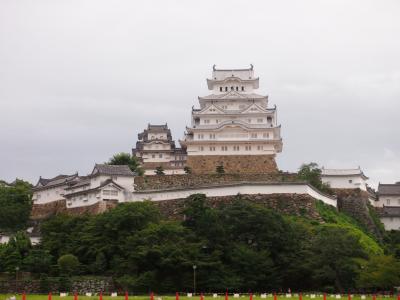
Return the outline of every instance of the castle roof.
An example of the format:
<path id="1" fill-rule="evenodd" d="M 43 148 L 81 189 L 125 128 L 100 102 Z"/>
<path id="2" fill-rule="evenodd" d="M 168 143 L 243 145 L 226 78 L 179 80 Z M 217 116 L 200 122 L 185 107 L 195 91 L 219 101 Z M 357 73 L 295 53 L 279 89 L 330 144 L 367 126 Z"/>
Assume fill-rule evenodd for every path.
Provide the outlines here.
<path id="1" fill-rule="evenodd" d="M 323 176 L 360 176 L 364 179 L 366 180 L 369 179 L 362 171 L 360 168 L 352 169 L 325 169 L 323 166 L 321 170 L 322 171 L 321 174 Z"/>
<path id="2" fill-rule="evenodd" d="M 229 91 L 229 92 L 222 94 L 211 94 L 206 96 L 200 97 L 197 98 L 200 100 L 215 100 L 230 99 L 228 100 L 235 99 L 245 99 L 249 100 L 254 99 L 254 100 L 259 99 L 268 99 L 268 96 L 261 95 L 254 93 L 239 93 L 235 91 Z"/>
<path id="3" fill-rule="evenodd" d="M 381 195 L 400 195 L 400 183 L 396 183 L 394 184 L 379 184 L 378 187 L 378 194 Z"/>
<path id="4" fill-rule="evenodd" d="M 384 206 L 381 213 L 380 214 L 381 217 L 400 217 L 400 207 L 388 206 Z"/>
<path id="5" fill-rule="evenodd" d="M 236 69 L 217 69 L 215 65 L 213 65 L 212 79 L 207 79 L 208 88 L 212 90 L 215 83 L 219 83 L 224 81 L 237 80 L 246 82 L 250 82 L 253 84 L 254 88 L 258 88 L 259 82 L 259 78 L 254 78 L 254 74 L 253 65 L 250 65 L 250 68 Z"/>
<path id="6" fill-rule="evenodd" d="M 136 175 L 135 173 L 130 170 L 129 166 L 125 165 L 116 165 L 100 164 L 96 164 L 93 170 L 91 175 L 105 175 L 118 176 L 116 175 L 123 176 L 132 176 Z"/>
<path id="7" fill-rule="evenodd" d="M 45 178 L 40 177 L 37 183 L 34 188 L 34 190 L 38 190 L 42 188 L 46 188 L 55 187 L 61 185 L 67 184 L 69 183 L 78 177 L 78 173 L 77 173 L 70 175 L 66 175 L 62 174 L 52 178 L 47 179 Z"/>

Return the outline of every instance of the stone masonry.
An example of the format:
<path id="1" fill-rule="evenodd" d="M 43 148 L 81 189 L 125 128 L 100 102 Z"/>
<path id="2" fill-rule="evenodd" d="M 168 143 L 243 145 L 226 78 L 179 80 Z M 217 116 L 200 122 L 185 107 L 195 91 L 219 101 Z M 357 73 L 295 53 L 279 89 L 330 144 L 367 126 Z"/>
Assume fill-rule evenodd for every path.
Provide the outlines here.
<path id="1" fill-rule="evenodd" d="M 283 172 L 279 173 L 247 174 L 248 173 L 239 174 L 196 174 L 176 175 L 144 176 L 136 177 L 135 180 L 136 190 L 142 191 L 145 190 L 159 190 L 173 188 L 190 188 L 204 186 L 211 186 L 230 183 L 251 182 L 267 182 L 271 183 L 298 182 L 297 174 L 293 173 L 286 173 Z"/>
<path id="2" fill-rule="evenodd" d="M 274 155 L 208 155 L 206 156 L 196 155 L 194 156 L 188 156 L 186 165 L 192 170 L 193 174 L 215 174 L 217 165 L 218 166 L 222 164 L 226 173 L 235 173 L 239 174 L 248 173 L 255 173 L 259 174 L 264 173 L 277 173 L 278 169 L 276 164 Z"/>

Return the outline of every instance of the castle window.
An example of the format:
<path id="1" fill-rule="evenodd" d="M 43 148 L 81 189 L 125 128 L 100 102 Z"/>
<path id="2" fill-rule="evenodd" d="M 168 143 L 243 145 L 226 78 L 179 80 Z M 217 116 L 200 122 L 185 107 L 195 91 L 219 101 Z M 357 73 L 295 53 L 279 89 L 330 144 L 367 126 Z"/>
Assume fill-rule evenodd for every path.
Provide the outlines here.
<path id="1" fill-rule="evenodd" d="M 213 146 L 212 145 L 209 149 L 211 150 L 209 151 L 215 151 L 215 147 Z"/>
<path id="2" fill-rule="evenodd" d="M 204 151 L 204 147 L 202 146 L 199 147 L 200 151 Z"/>
<path id="3" fill-rule="evenodd" d="M 204 135 L 202 134 L 198 134 L 198 139 L 203 139 L 204 137 Z"/>
<path id="4" fill-rule="evenodd" d="M 387 199 L 386 201 L 387 203 L 385 204 L 390 205 L 390 199 Z"/>
<path id="5" fill-rule="evenodd" d="M 222 146 L 221 149 L 223 151 L 227 151 L 227 149 L 228 151 L 227 146 Z"/>
<path id="6" fill-rule="evenodd" d="M 257 138 L 257 133 L 252 133 L 251 136 L 251 138 Z"/>
<path id="7" fill-rule="evenodd" d="M 259 146 L 261 145 L 257 146 L 257 150 L 263 150 L 263 146 Z"/>
<path id="8" fill-rule="evenodd" d="M 269 133 L 263 133 L 263 138 L 269 138 Z"/>
<path id="9" fill-rule="evenodd" d="M 236 91 L 240 90 L 239 89 L 238 85 L 237 87 L 236 85 Z"/>
<path id="10" fill-rule="evenodd" d="M 215 134 L 214 133 L 209 135 L 210 139 L 215 139 Z"/>
<path id="11" fill-rule="evenodd" d="M 211 123 L 210 122 L 210 120 L 208 119 L 204 119 L 204 123 L 207 124 Z"/>
<path id="12" fill-rule="evenodd" d="M 247 119 L 248 123 L 251 123 L 252 120 L 251 119 Z"/>
<path id="13" fill-rule="evenodd" d="M 267 121 L 270 123 L 272 123 L 272 117 L 267 117 Z"/>
<path id="14" fill-rule="evenodd" d="M 220 92 L 222 92 L 223 91 L 223 87 L 220 87 Z"/>
<path id="15" fill-rule="evenodd" d="M 258 124 L 259 123 L 262 123 L 263 121 L 263 119 L 257 119 Z"/>
<path id="16" fill-rule="evenodd" d="M 242 85 L 241 90 L 244 91 L 244 86 L 243 87 Z"/>
<path id="17" fill-rule="evenodd" d="M 225 91 L 228 91 L 228 87 L 225 87 Z"/>
<path id="18" fill-rule="evenodd" d="M 350 184 L 354 182 L 352 180 L 348 180 L 348 181 Z"/>
<path id="19" fill-rule="evenodd" d="M 159 154 L 159 158 L 162 158 L 162 154 Z"/>
<path id="20" fill-rule="evenodd" d="M 235 151 L 239 151 L 240 150 L 239 146 L 233 146 L 233 150 Z"/>
<path id="21" fill-rule="evenodd" d="M 215 121 L 217 125 L 219 122 L 219 120 L 217 119 Z"/>
<path id="22" fill-rule="evenodd" d="M 251 151 L 251 146 L 249 145 L 247 146 L 245 146 L 245 150 L 247 151 Z"/>
<path id="23" fill-rule="evenodd" d="M 232 87 L 231 85 L 231 91 L 235 90 L 234 89 L 233 85 Z"/>

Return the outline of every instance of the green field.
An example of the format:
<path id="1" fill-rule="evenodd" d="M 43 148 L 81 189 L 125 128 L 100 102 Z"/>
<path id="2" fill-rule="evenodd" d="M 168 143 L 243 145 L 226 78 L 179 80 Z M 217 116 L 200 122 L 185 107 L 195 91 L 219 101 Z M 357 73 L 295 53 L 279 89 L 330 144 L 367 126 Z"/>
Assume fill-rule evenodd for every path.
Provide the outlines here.
<path id="1" fill-rule="evenodd" d="M 26 300 L 48 300 L 48 295 L 32 295 L 26 294 Z M 154 294 L 154 300 L 175 300 L 175 295 L 164 296 Z M 74 297 L 72 295 L 64 297 L 60 297 L 59 295 L 52 294 L 52 300 L 73 300 Z M 225 300 L 225 296 L 221 293 L 216 299 L 211 295 L 205 295 L 203 300 Z M 287 298 L 283 295 L 277 296 L 277 300 L 299 300 L 298 294 L 294 294 L 291 298 Z M 316 298 L 311 298 L 309 294 L 305 294 L 302 296 L 302 300 L 322 300 L 324 297 L 316 295 Z M 100 296 L 96 295 L 91 297 L 78 295 L 78 300 L 98 300 Z M 107 295 L 103 295 L 103 300 L 123 300 L 126 298 L 124 296 L 112 297 Z M 273 300 L 272 295 L 268 295 L 267 298 L 261 298 L 260 294 L 253 294 L 253 300 Z M 136 300 L 150 300 L 150 297 L 146 295 L 142 296 L 129 296 L 129 299 Z M 398 300 L 397 296 L 391 297 L 378 295 L 375 300 Z M 180 296 L 179 299 L 182 300 L 199 300 L 201 296 L 197 296 L 192 297 Z M 232 294 L 229 295 L 229 300 L 238 299 L 243 299 L 241 300 L 249 299 L 249 295 L 241 295 L 240 298 L 234 298 Z M 0 300 L 4 300 L 13 295 L 14 294 L 0 294 Z M 354 295 L 351 300 L 363 300 L 360 295 Z M 336 297 L 331 295 L 327 295 L 327 300 L 336 300 Z M 348 300 L 348 295 L 342 295 L 341 300 Z M 372 295 L 367 295 L 365 300 L 373 300 Z M 16 298 L 18 300 L 22 299 L 22 295 L 17 295 Z"/>

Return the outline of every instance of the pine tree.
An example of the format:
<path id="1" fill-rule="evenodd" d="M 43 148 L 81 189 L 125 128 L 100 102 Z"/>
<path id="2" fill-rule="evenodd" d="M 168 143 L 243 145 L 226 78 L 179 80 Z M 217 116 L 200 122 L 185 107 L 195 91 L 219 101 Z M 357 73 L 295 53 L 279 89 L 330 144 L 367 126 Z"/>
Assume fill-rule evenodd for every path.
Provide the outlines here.
<path id="1" fill-rule="evenodd" d="M 156 169 L 155 174 L 158 175 L 165 175 L 164 170 L 162 166 L 160 166 L 156 167 Z"/>

